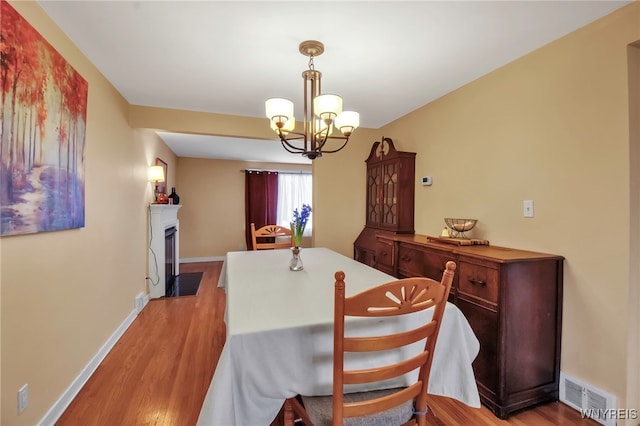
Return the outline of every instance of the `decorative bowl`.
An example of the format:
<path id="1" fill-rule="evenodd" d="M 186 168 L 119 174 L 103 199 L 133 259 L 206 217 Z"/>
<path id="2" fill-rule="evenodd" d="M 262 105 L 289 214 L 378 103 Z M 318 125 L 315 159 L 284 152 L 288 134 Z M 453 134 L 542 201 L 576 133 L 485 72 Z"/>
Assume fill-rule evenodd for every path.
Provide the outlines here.
<path id="1" fill-rule="evenodd" d="M 464 233 L 471 230 L 477 223 L 477 219 L 452 218 L 444 218 L 446 225 L 456 234 L 451 236 L 465 238 Z"/>

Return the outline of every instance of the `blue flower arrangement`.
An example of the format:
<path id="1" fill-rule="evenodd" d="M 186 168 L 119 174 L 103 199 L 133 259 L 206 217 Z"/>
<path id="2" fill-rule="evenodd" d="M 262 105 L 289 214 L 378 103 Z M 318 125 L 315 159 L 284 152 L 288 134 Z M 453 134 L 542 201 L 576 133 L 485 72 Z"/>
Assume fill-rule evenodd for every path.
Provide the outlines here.
<path id="1" fill-rule="evenodd" d="M 293 241 L 295 247 L 300 247 L 301 242 L 305 228 L 311 213 L 312 209 L 310 205 L 303 204 L 300 212 L 297 208 L 293 211 L 293 221 L 290 223 Z"/>

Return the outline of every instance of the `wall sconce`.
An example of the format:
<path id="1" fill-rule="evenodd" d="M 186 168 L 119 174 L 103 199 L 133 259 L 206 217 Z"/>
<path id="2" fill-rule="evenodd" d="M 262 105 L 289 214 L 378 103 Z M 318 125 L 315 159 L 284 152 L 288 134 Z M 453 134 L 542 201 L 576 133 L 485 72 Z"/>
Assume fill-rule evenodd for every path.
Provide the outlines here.
<path id="1" fill-rule="evenodd" d="M 155 182 L 154 199 L 154 203 L 158 202 L 157 201 L 158 195 L 158 183 L 165 181 L 164 171 L 162 166 L 150 166 L 148 169 L 148 182 Z"/>

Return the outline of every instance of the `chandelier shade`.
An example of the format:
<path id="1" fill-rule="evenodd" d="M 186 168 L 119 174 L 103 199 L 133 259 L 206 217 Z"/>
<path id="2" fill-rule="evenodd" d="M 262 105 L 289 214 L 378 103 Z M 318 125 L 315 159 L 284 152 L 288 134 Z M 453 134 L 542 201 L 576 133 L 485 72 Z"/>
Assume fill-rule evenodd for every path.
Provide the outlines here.
<path id="1" fill-rule="evenodd" d="M 333 120 L 336 116 L 342 112 L 342 99 L 340 96 L 327 94 L 325 95 L 320 95 L 315 97 L 313 101 L 314 111 L 316 115 L 320 118 L 324 120 Z"/>
<path id="2" fill-rule="evenodd" d="M 304 108 L 302 121 L 296 125 L 293 102 L 283 98 L 270 98 L 265 101 L 265 107 L 266 115 L 270 122 L 270 127 L 278 136 L 285 150 L 292 153 L 302 154 L 312 160 L 321 156 L 325 153 L 336 153 L 345 147 L 352 133 L 359 125 L 359 114 L 354 111 L 343 111 L 343 100 L 339 95 L 321 93 L 321 73 L 314 69 L 314 57 L 324 53 L 324 46 L 321 42 L 313 40 L 306 40 L 299 45 L 299 51 L 304 55 L 309 57 L 309 69 L 302 73 L 304 84 Z M 338 141 L 338 147 L 327 148 L 326 143 L 331 140 Z"/>
<path id="3" fill-rule="evenodd" d="M 293 102 L 287 99 L 281 98 L 270 98 L 265 102 L 266 116 L 275 123 L 281 123 L 283 124 L 293 117 L 293 112 L 294 106 Z"/>
<path id="4" fill-rule="evenodd" d="M 335 126 L 347 137 L 351 135 L 352 131 L 359 126 L 359 113 L 352 111 L 344 111 L 336 117 L 335 122 Z"/>

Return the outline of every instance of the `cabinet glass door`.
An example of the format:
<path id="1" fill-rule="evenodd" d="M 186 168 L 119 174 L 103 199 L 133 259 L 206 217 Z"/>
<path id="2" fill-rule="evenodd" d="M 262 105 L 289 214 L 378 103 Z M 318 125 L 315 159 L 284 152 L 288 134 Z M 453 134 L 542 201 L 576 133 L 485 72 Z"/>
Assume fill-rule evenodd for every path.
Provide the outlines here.
<path id="1" fill-rule="evenodd" d="M 369 169 L 368 178 L 368 213 L 367 224 L 378 224 L 382 222 L 381 206 L 382 206 L 383 191 L 382 178 L 379 167 Z"/>
<path id="2" fill-rule="evenodd" d="M 397 211 L 398 205 L 397 200 L 398 178 L 398 162 L 382 165 L 383 196 L 382 203 L 382 215 L 381 222 L 386 225 L 396 225 L 398 216 Z"/>

